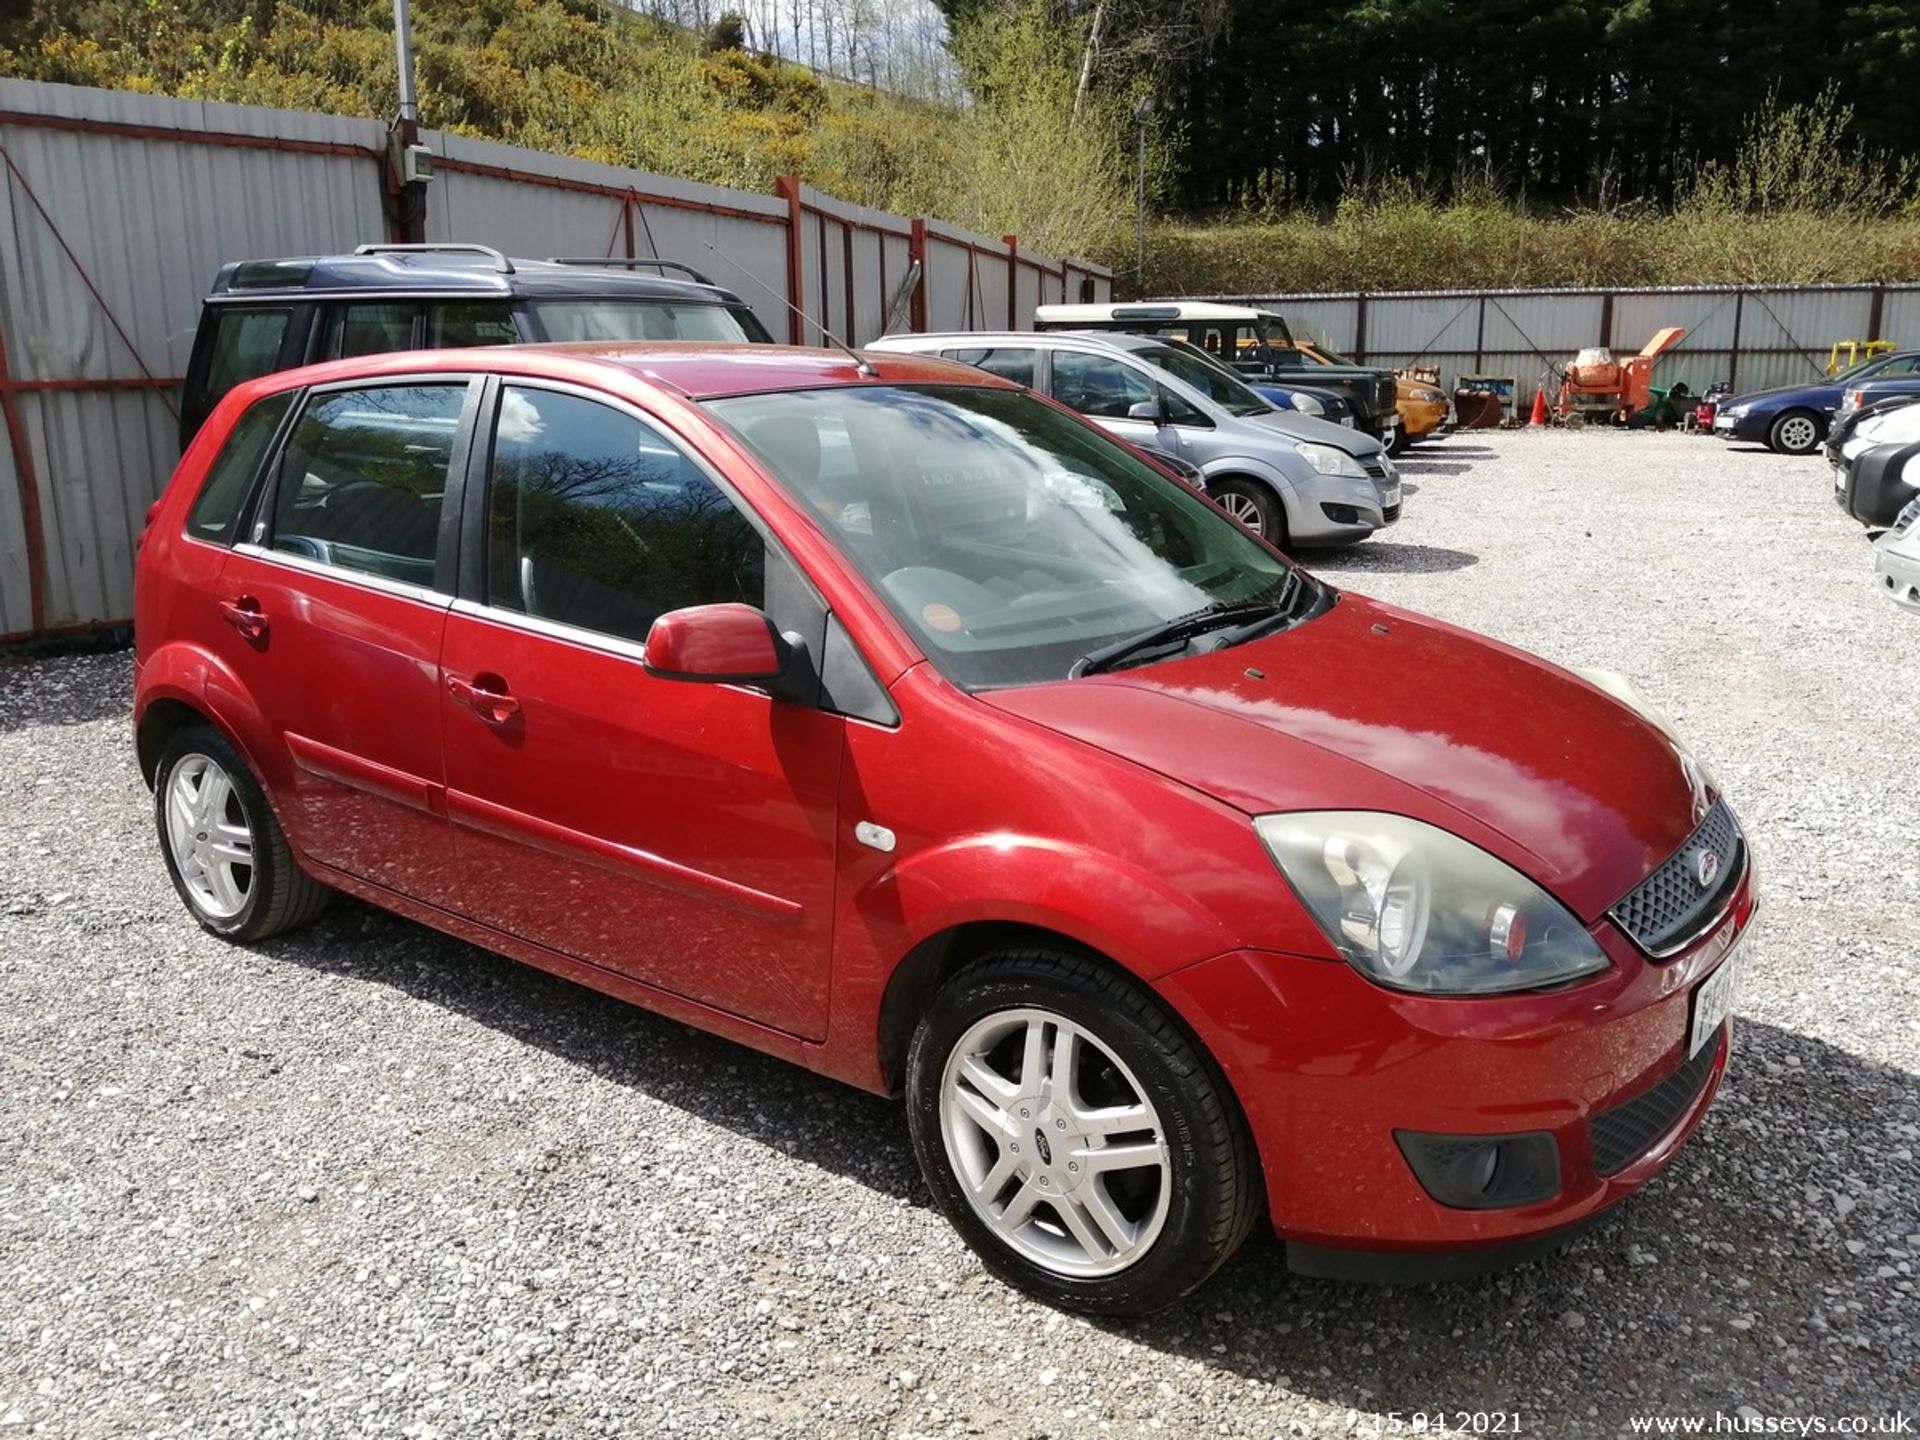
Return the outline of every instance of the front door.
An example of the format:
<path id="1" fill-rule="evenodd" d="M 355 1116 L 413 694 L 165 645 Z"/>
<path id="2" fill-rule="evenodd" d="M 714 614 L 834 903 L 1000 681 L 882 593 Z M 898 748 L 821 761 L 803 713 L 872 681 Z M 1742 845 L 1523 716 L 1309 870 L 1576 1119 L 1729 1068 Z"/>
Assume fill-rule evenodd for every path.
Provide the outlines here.
<path id="1" fill-rule="evenodd" d="M 474 593 L 450 615 L 442 659 L 448 804 L 462 870 L 462 911 L 493 927 L 726 1011 L 808 1039 L 826 1034 L 837 787 L 844 721 L 819 709 L 775 700 L 756 688 L 655 679 L 641 666 L 642 641 L 657 614 L 690 605 L 734 601 L 769 610 L 779 624 L 790 564 L 679 441 L 640 414 L 562 387 L 503 385 L 483 505 L 485 523 L 467 528 L 483 558 Z"/>
<path id="2" fill-rule="evenodd" d="M 438 657 L 451 596 L 451 568 L 440 558 L 455 517 L 447 493 L 464 445 L 464 416 L 478 404 L 479 384 L 455 379 L 338 387 L 310 393 L 283 446 L 247 543 L 236 547 L 221 577 L 223 612 L 232 624 L 225 657 L 284 749 L 259 759 L 273 772 L 289 837 L 304 857 L 417 898 L 444 901 L 451 885 L 450 832 L 441 812 Z"/>

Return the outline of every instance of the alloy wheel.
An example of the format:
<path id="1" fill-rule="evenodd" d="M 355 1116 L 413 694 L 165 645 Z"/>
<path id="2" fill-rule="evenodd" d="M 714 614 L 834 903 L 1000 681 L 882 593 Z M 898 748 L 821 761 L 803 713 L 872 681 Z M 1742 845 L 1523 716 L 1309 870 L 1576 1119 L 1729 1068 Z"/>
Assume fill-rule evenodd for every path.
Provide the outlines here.
<path id="1" fill-rule="evenodd" d="M 1797 453 L 1812 449 L 1816 439 L 1816 430 L 1813 420 L 1803 416 L 1792 416 L 1781 423 L 1779 430 L 1780 443 L 1785 450 Z"/>
<path id="2" fill-rule="evenodd" d="M 213 757 L 195 753 L 183 757 L 169 775 L 165 810 L 167 839 L 171 855 L 182 882 L 196 908 L 215 920 L 231 919 L 245 907 L 252 888 L 254 872 L 254 837 L 232 777 Z"/>
<path id="3" fill-rule="evenodd" d="M 969 1028 L 948 1055 L 940 1090 L 940 1126 L 948 1158 L 973 1210 L 1005 1243 L 1025 1258 L 1061 1277 L 1104 1276 L 1124 1269 L 1148 1253 L 1164 1227 L 1172 1192 L 1171 1162 L 1159 1115 L 1133 1073 L 1095 1034 L 1061 1015 L 1039 1008 L 1019 1008 L 990 1014 Z"/>
<path id="4" fill-rule="evenodd" d="M 1251 497 L 1240 493 L 1230 492 L 1221 496 L 1219 502 L 1229 515 L 1257 535 L 1265 534 L 1262 519 L 1258 506 Z"/>

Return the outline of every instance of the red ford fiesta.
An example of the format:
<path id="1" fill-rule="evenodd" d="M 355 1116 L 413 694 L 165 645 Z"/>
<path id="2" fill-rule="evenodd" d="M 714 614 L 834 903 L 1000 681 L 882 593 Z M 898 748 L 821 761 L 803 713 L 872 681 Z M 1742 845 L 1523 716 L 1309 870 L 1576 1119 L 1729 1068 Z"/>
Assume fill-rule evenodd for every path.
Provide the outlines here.
<path id="1" fill-rule="evenodd" d="M 976 369 L 920 358 L 783 349 L 648 345 L 395 355 L 284 373 L 243 386 L 220 404 L 153 512 L 138 560 L 136 734 L 166 864 L 189 911 L 212 932 L 247 942 L 308 922 L 338 890 L 877 1092 L 904 1091 L 916 1151 L 937 1204 L 998 1275 L 1062 1304 L 1112 1314 L 1158 1308 L 1200 1284 L 1264 1217 L 1307 1273 L 1426 1279 L 1502 1263 L 1563 1241 L 1657 1172 L 1699 1123 L 1725 1069 L 1737 946 L 1755 905 L 1749 853 L 1733 813 L 1665 724 L 1617 676 L 1577 676 L 1475 635 L 1335 589 L 1295 568 L 1192 491 L 1072 414 Z"/>

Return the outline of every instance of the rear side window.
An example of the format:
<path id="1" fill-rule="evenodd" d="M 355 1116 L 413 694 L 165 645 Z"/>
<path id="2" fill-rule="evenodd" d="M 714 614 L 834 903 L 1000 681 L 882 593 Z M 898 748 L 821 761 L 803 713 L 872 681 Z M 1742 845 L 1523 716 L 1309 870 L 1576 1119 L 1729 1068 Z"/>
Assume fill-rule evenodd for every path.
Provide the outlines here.
<path id="1" fill-rule="evenodd" d="M 951 349 L 944 352 L 945 358 L 951 358 L 1031 388 L 1035 383 L 1036 352 L 1032 349 L 1003 347 L 977 348 Z"/>
<path id="2" fill-rule="evenodd" d="M 324 353 L 326 358 L 334 359 L 395 352 L 414 348 L 413 325 L 418 306 L 412 303 L 368 302 L 337 306 L 333 312 Z"/>
<path id="3" fill-rule="evenodd" d="M 661 340 L 712 341 L 726 343 L 766 343 L 769 337 L 750 311 L 718 303 L 657 300 L 634 301 L 604 300 L 574 301 L 536 300 L 528 305 L 549 342 L 574 342 Z"/>
<path id="4" fill-rule="evenodd" d="M 411 384 L 328 392 L 314 396 L 293 426 L 277 472 L 270 548 L 335 566 L 426 587 L 433 585 L 439 528 L 454 443 L 468 389 L 466 384 Z"/>
<path id="5" fill-rule="evenodd" d="M 296 392 L 283 392 L 258 400 L 239 417 L 208 471 L 204 484 L 189 513 L 185 529 L 190 536 L 210 543 L 229 544 L 266 451 Z"/>
<path id="6" fill-rule="evenodd" d="M 514 344 L 520 339 L 510 307 L 503 304 L 464 302 L 433 303 L 427 307 L 428 330 L 426 346 L 432 349 Z"/>
<path id="7" fill-rule="evenodd" d="M 217 318 L 206 382 L 206 404 L 210 407 L 237 385 L 277 370 L 292 312 L 286 309 L 256 310 L 222 309 Z"/>
<path id="8" fill-rule="evenodd" d="M 576 395 L 510 386 L 503 391 L 491 472 L 488 518 L 488 602 L 497 607 L 639 642 L 660 613 L 687 606 L 731 601 L 764 606 L 766 543 L 750 521 L 669 436 L 625 412 Z"/>

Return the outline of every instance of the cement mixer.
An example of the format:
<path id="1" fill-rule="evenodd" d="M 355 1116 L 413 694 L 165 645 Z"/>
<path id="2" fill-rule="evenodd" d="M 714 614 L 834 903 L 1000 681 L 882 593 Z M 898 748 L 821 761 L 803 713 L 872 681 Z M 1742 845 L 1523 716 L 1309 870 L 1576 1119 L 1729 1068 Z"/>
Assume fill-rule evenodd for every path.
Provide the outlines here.
<path id="1" fill-rule="evenodd" d="M 1607 417 L 1620 422 L 1647 407 L 1651 399 L 1651 379 L 1655 362 L 1687 333 L 1685 327 L 1666 327 L 1655 334 L 1638 355 L 1617 362 L 1610 349 L 1598 347 L 1579 350 L 1569 366 L 1560 390 L 1558 412 L 1562 420 L 1575 417 L 1593 422 Z"/>

